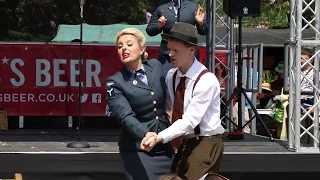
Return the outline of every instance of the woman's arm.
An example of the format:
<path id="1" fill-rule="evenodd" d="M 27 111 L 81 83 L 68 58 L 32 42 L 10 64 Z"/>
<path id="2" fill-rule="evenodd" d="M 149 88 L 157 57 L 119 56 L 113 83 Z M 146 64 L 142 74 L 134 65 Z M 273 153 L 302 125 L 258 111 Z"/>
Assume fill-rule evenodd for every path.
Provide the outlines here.
<path id="1" fill-rule="evenodd" d="M 113 80 L 109 79 L 107 81 L 107 100 L 113 114 L 116 119 L 118 119 L 123 127 L 136 138 L 138 139 L 142 139 L 148 131 L 149 131 L 147 127 L 141 123 L 140 123 L 132 109 L 131 106 L 124 95 L 123 96 L 122 90 L 119 84 Z"/>

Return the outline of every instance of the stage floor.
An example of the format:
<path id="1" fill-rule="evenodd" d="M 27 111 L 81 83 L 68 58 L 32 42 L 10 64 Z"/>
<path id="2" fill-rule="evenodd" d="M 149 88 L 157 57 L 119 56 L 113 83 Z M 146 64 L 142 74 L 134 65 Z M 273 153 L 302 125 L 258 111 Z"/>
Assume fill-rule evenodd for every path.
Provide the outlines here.
<path id="1" fill-rule="evenodd" d="M 119 130 L 89 130 L 81 132 L 82 138 L 92 146 L 91 148 L 83 149 L 66 148 L 67 144 L 76 140 L 78 133 L 76 130 L 26 130 L 22 129 L 20 130 L 0 131 L 0 153 L 17 153 L 21 152 L 36 153 L 42 153 L 46 152 L 48 153 L 71 152 L 79 153 L 79 152 L 102 153 L 117 153 L 119 152 L 117 143 L 118 139 Z M 271 142 L 268 137 L 259 136 L 245 135 L 244 140 L 229 140 L 225 134 L 223 137 L 225 148 L 225 154 L 253 154 L 286 153 L 293 154 L 287 150 L 287 142 L 276 140 L 275 142 Z"/>
<path id="2" fill-rule="evenodd" d="M 84 140 L 90 144 L 91 148 L 82 149 L 66 148 L 68 143 L 74 141 L 77 136 L 77 131 L 73 130 L 21 130 L 0 131 L 0 178 L 8 178 L 8 175 L 20 172 L 24 174 L 25 179 L 83 179 L 114 179 L 124 179 L 122 167 L 117 143 L 119 130 L 87 130 L 82 133 Z M 221 173 L 232 179 L 254 179 L 255 175 L 260 177 L 257 179 L 264 179 L 273 174 L 272 179 L 283 179 L 282 175 L 286 177 L 293 176 L 289 179 L 298 179 L 299 175 L 307 173 L 308 176 L 313 174 L 319 177 L 320 173 L 320 168 L 319 153 L 301 153 L 291 152 L 287 150 L 287 143 L 279 140 L 270 143 L 269 138 L 258 136 L 246 135 L 244 140 L 228 140 L 226 136 L 223 137 L 225 149 L 221 169 Z M 260 178 L 261 174 L 265 178 Z"/>

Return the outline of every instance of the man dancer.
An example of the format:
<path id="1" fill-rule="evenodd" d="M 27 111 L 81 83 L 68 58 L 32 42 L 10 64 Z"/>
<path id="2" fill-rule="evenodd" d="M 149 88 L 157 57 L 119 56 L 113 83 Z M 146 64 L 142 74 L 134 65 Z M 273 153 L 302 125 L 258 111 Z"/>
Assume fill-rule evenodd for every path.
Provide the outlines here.
<path id="1" fill-rule="evenodd" d="M 168 39 L 168 46 L 170 59 L 174 68 L 169 71 L 167 77 L 167 83 L 169 98 L 168 102 L 169 106 L 168 109 L 172 109 L 172 125 L 168 128 L 160 132 L 158 135 L 154 132 L 147 132 L 141 143 L 141 149 L 149 151 L 158 143 L 166 143 L 172 140 L 172 146 L 179 148 L 172 165 L 172 171 L 181 177 L 185 177 L 189 180 L 196 180 L 202 177 L 208 173 L 218 173 L 223 152 L 223 144 L 220 135 L 224 133 L 224 129 L 221 125 L 220 114 L 220 85 L 215 75 L 207 70 L 205 66 L 200 63 L 194 56 L 198 40 L 196 27 L 190 24 L 179 22 L 175 23 L 169 34 L 162 34 L 163 38 Z"/>

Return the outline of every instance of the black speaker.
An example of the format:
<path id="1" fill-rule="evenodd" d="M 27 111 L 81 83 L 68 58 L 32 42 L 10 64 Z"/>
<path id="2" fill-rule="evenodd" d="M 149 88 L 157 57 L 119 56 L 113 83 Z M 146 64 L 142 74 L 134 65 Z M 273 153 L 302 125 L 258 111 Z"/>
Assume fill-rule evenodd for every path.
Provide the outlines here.
<path id="1" fill-rule="evenodd" d="M 232 18 L 237 17 L 255 17 L 260 16 L 260 0 L 223 0 L 223 9 L 226 14 Z"/>

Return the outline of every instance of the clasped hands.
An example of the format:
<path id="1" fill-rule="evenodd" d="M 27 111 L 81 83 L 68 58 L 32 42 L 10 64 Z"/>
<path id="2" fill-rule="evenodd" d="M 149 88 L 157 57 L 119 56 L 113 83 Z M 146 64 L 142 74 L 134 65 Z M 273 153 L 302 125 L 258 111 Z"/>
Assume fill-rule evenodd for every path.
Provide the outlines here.
<path id="1" fill-rule="evenodd" d="M 152 132 L 147 132 L 144 138 L 142 139 L 141 144 L 140 146 L 141 150 L 148 151 L 148 152 L 152 150 L 154 146 L 160 142 L 162 142 L 163 138 L 160 136 L 156 134 L 158 133 Z"/>

